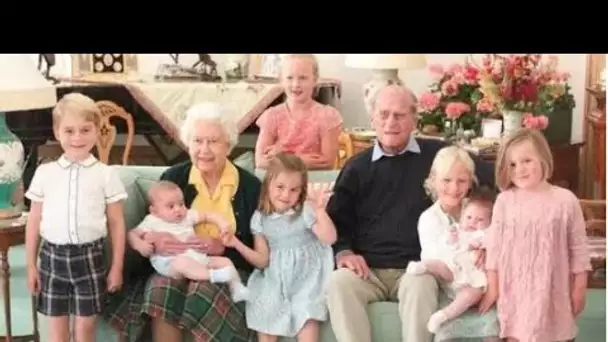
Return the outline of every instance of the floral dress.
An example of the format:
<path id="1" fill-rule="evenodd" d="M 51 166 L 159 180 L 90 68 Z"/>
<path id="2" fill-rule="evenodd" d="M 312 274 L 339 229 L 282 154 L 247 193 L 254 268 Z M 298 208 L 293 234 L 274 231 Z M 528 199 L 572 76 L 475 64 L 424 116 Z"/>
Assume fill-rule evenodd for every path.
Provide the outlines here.
<path id="1" fill-rule="evenodd" d="M 247 282 L 251 293 L 246 308 L 246 316 L 248 327 L 253 330 L 272 335 L 294 337 L 308 320 L 325 321 L 328 316 L 325 298 L 325 291 L 329 276 L 334 268 L 333 252 L 330 246 L 322 244 L 317 238 L 312 229 L 316 223 L 316 218 L 310 205 L 306 202 L 300 215 L 291 210 L 283 214 L 274 213 L 269 215 L 264 215 L 257 211 L 253 215 L 251 225 L 253 234 L 264 236 L 268 242 L 270 254 L 268 267 L 254 271 Z"/>

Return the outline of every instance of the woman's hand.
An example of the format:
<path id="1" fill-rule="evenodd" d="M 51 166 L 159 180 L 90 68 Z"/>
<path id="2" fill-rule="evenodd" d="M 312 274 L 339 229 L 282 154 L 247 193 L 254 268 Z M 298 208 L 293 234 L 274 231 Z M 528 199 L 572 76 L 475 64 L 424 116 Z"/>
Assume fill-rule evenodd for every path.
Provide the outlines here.
<path id="1" fill-rule="evenodd" d="M 175 255 L 180 254 L 184 252 L 189 248 L 190 248 L 188 243 L 183 243 L 176 239 L 172 240 L 173 239 L 158 239 L 154 244 L 155 250 L 157 254 L 166 255 Z"/>
<path id="2" fill-rule="evenodd" d="M 187 248 L 191 248 L 203 253 L 211 255 L 222 255 L 225 249 L 223 244 L 219 238 L 206 238 L 192 237 L 187 240 L 186 244 Z"/>
<path id="3" fill-rule="evenodd" d="M 150 257 L 150 255 L 154 252 L 155 248 L 154 244 L 144 239 L 138 241 L 133 244 L 133 249 L 135 250 L 141 255 L 145 257 Z"/>

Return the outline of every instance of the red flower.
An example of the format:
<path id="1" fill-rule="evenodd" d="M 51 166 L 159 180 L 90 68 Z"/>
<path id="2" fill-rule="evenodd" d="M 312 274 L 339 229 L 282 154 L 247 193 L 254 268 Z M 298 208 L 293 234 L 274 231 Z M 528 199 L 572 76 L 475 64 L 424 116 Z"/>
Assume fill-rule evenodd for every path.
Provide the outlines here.
<path id="1" fill-rule="evenodd" d="M 470 66 L 466 65 L 463 73 L 466 80 L 470 81 L 477 80 L 479 71 L 478 70 L 477 68 Z"/>

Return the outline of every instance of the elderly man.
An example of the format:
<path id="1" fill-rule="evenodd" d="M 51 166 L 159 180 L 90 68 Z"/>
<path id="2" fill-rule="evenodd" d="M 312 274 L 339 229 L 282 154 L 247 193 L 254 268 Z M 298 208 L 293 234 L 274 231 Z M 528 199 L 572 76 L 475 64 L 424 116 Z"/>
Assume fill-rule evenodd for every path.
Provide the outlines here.
<path id="1" fill-rule="evenodd" d="M 339 237 L 335 246 L 337 269 L 332 276 L 328 290 L 328 304 L 333 330 L 339 342 L 371 342 L 371 330 L 366 310 L 369 303 L 380 301 L 398 301 L 404 342 L 430 342 L 432 337 L 426 326 L 428 319 L 438 308 L 438 283 L 431 275 L 415 276 L 404 274 L 408 262 L 420 260 L 420 246 L 417 229 L 419 215 L 432 204 L 423 187 L 435 155 L 445 144 L 439 141 L 416 139 L 411 135 L 416 126 L 416 99 L 411 91 L 402 86 L 390 85 L 379 90 L 372 104 L 372 123 L 377 135 L 377 140 L 374 146 L 351 158 L 340 173 L 327 209 L 338 230 Z M 485 164 L 477 163 L 477 176 L 482 184 L 493 184 L 493 169 Z"/>

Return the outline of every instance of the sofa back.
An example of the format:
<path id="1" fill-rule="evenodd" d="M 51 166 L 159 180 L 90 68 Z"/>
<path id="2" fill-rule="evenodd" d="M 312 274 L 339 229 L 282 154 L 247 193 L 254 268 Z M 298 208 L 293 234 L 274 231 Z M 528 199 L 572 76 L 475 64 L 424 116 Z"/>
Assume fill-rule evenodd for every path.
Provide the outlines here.
<path id="1" fill-rule="evenodd" d="M 151 185 L 159 179 L 162 174 L 168 167 L 166 166 L 114 166 L 118 169 L 119 176 L 123 183 L 129 197 L 124 204 L 124 212 L 126 228 L 129 230 L 137 226 L 148 212 L 147 192 Z M 329 170 L 327 171 L 313 171 L 309 172 L 309 181 L 313 183 L 330 183 L 334 182 L 339 172 L 338 170 Z M 255 170 L 254 173 L 259 179 L 263 178 L 265 172 L 262 170 Z"/>

